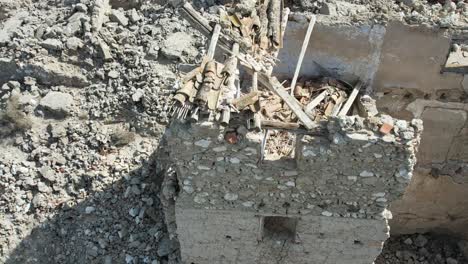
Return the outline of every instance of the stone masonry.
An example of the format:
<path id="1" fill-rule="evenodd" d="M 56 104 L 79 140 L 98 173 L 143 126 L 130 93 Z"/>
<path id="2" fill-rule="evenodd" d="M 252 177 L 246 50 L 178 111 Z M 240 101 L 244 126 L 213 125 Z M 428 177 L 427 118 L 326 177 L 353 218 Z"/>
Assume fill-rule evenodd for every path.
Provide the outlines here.
<path id="1" fill-rule="evenodd" d="M 190 124 L 174 123 L 166 132 L 164 149 L 166 153 L 165 165 L 167 170 L 162 197 L 166 208 L 166 220 L 173 239 L 180 241 L 182 258 L 185 263 L 364 263 L 372 263 L 379 254 L 383 244 L 390 234 L 387 220 L 393 216 L 387 207 L 390 202 L 400 197 L 411 179 L 423 123 L 416 119 L 410 122 L 394 119 L 383 114 L 382 116 L 365 118 L 354 116 L 335 118 L 323 124 L 320 131 L 312 135 L 296 134 L 295 151 L 294 156 L 271 160 L 267 158 L 259 163 L 263 134 L 247 131 L 243 126 L 224 128 L 209 122 Z M 382 129 L 383 123 L 393 127 L 389 132 Z M 226 137 L 236 137 L 228 142 Z"/>

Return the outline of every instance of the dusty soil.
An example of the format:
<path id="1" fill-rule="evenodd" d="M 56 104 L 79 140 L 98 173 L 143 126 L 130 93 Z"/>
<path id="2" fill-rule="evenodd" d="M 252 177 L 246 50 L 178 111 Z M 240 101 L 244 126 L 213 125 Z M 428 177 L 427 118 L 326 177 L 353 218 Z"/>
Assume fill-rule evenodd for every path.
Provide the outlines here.
<path id="1" fill-rule="evenodd" d="M 158 144 L 168 122 L 167 113 L 171 94 L 177 89 L 179 68 L 188 63 L 199 63 L 205 51 L 205 39 L 182 18 L 178 10 L 171 7 L 178 1 L 110 1 L 112 9 L 101 12 L 103 1 L 80 0 L 46 1 L 20 1 L 0 0 L 0 263 L 179 263 L 178 246 L 169 240 L 163 220 L 159 196 L 161 177 L 158 166 L 157 153 Z M 417 0 L 400 3 L 389 1 L 348 1 L 342 5 L 336 1 L 301 1 L 290 3 L 294 11 L 324 12 L 324 6 L 329 5 L 344 20 L 358 23 L 371 22 L 382 23 L 399 13 L 404 21 L 440 25 L 447 14 L 457 17 L 455 25 L 464 19 L 466 8 L 464 2 L 432 5 Z M 401 243 L 406 237 L 391 239 L 378 263 L 408 263 L 407 251 L 430 260 L 437 259 L 440 253 L 443 262 L 411 262 L 416 263 L 458 263 L 465 263 L 455 245 L 448 244 L 448 250 L 431 252 L 426 246 L 429 255 L 409 243 Z M 216 13 L 215 1 L 195 1 L 199 9 Z M 446 242 L 435 240 L 435 246 Z M 351 7 L 348 11 L 337 6 Z"/>

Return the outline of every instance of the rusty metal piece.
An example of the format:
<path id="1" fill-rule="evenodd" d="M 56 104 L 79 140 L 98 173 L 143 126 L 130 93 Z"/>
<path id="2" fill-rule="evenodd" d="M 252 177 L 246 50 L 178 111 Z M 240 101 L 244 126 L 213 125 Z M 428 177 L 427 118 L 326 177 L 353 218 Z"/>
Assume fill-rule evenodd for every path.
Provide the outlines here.
<path id="1" fill-rule="evenodd" d="M 216 65 L 215 61 L 210 61 L 206 63 L 206 64 L 204 72 L 204 77 L 202 85 L 201 85 L 195 98 L 195 102 L 199 105 L 205 107 L 208 102 L 210 93 L 214 86 L 216 75 Z"/>

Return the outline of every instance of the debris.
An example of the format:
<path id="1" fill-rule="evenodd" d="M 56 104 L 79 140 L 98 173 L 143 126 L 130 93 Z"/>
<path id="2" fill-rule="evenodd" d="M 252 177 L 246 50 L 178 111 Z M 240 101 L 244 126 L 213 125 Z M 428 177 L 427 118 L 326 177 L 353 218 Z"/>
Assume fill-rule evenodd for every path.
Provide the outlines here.
<path id="1" fill-rule="evenodd" d="M 112 9 L 109 17 L 111 21 L 116 22 L 125 27 L 126 26 L 128 25 L 128 19 L 122 11 L 116 9 Z"/>
<path id="2" fill-rule="evenodd" d="M 68 93 L 56 92 L 52 91 L 47 94 L 44 98 L 42 98 L 39 104 L 41 106 L 51 113 L 53 115 L 60 117 L 64 117 L 70 114 L 71 109 L 72 111 L 73 97 L 69 94 Z"/>
<path id="3" fill-rule="evenodd" d="M 71 87 L 83 87 L 88 85 L 89 83 L 86 77 L 82 73 L 80 68 L 74 65 L 60 62 L 54 58 L 50 57 L 42 57 L 30 62 L 30 63 L 25 65 L 22 69 L 24 75 L 29 76 L 36 78 L 39 82 L 43 84 L 58 85 L 63 85 Z"/>
<path id="4" fill-rule="evenodd" d="M 7 82 L 10 78 L 10 77 L 16 73 L 17 67 L 16 63 L 11 59 L 7 58 L 0 58 L 0 69 L 2 69 L 0 72 L 0 85 L 1 85 L 5 82 Z"/>
<path id="5" fill-rule="evenodd" d="M 45 39 L 41 44 L 41 46 L 47 49 L 54 50 L 62 50 L 63 48 L 63 44 L 60 40 L 56 39 Z"/>
<path id="6" fill-rule="evenodd" d="M 98 32 L 102 29 L 102 25 L 107 17 L 106 15 L 110 9 L 109 0 L 95 0 L 92 9 L 91 21 L 92 25 L 92 29 L 94 32 Z"/>
<path id="7" fill-rule="evenodd" d="M 76 37 L 70 37 L 72 38 L 68 38 L 66 43 L 66 47 L 71 50 L 77 50 L 83 48 L 84 44 L 82 40 Z"/>
<path id="8" fill-rule="evenodd" d="M 194 40 L 190 35 L 183 32 L 177 32 L 168 36 L 164 42 L 161 48 L 161 54 L 168 59 L 174 59 L 183 61 L 185 57 L 184 53 L 190 57 L 192 57 L 197 52 L 194 49 L 192 44 Z"/>
<path id="9" fill-rule="evenodd" d="M 13 35 L 18 29 L 26 18 L 29 16 L 29 12 L 25 11 L 20 11 L 3 23 L 3 26 L 1 30 L 0 28 L 0 47 L 6 45 L 10 40 Z"/>

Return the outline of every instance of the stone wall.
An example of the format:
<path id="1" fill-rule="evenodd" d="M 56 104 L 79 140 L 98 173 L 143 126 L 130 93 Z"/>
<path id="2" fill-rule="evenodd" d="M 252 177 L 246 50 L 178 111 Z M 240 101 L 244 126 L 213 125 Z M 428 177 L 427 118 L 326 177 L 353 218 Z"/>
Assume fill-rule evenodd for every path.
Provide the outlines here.
<path id="1" fill-rule="evenodd" d="M 208 122 L 197 124 L 174 124 L 168 130 L 165 137 L 167 157 L 166 162 L 173 172 L 165 183 L 166 213 L 169 229 L 180 242 L 182 258 L 187 263 L 271 263 L 279 260 L 283 263 L 310 263 L 311 259 L 318 263 L 371 263 L 377 256 L 390 231 L 386 221 L 391 218 L 391 212 L 386 209 L 389 203 L 399 198 L 411 179 L 419 137 L 423 127 L 419 119 L 408 122 L 385 116 L 364 119 L 356 116 L 333 119 L 328 122 L 321 132 L 314 135 L 296 135 L 295 156 L 259 162 L 263 133 L 248 132 L 243 126 L 232 128 L 223 128 Z M 288 222 L 294 226 L 291 240 L 280 235 L 268 236 L 266 232 L 268 219 L 277 219 L 272 217 L 286 217 Z M 389 132 L 378 132 L 384 123 L 394 128 Z M 226 141 L 225 137 L 230 137 L 231 144 Z M 171 189 L 178 194 L 170 194 Z M 173 221 L 178 225 L 176 230 Z"/>
<path id="2" fill-rule="evenodd" d="M 459 37 L 446 30 L 423 26 L 410 26 L 397 22 L 390 22 L 385 26 L 352 25 L 335 23 L 328 18 L 321 16 L 317 22 L 308 51 L 304 60 L 308 62 L 302 70 L 303 75 L 319 75 L 325 72 L 312 61 L 317 62 L 330 73 L 348 80 L 354 80 L 350 76 L 358 77 L 368 82 L 369 92 L 374 94 L 380 111 L 401 119 L 410 120 L 417 117 L 424 121 L 425 126 L 418 158 L 417 170 L 410 186 L 402 199 L 394 204 L 393 209 L 395 216 L 391 224 L 393 233 L 408 233 L 433 231 L 450 232 L 468 237 L 468 202 L 465 201 L 463 193 L 468 193 L 468 124 L 466 120 L 468 107 L 467 101 L 468 83 L 462 74 L 442 72 L 453 38 Z M 283 64 L 277 67 L 277 74 L 284 76 L 292 76 L 299 50 L 308 24 L 298 17 L 295 22 L 290 23 L 290 34 L 279 57 Z"/>
<path id="3" fill-rule="evenodd" d="M 407 233 L 432 231 L 447 232 L 468 237 L 468 204 L 464 197 L 468 191 L 468 132 L 466 94 L 463 74 L 447 73 L 440 73 L 450 48 L 451 36 L 442 31 L 432 30 L 422 27 L 409 27 L 398 24 L 390 24 L 382 49 L 381 65 L 376 76 L 374 89 L 378 98 L 377 103 L 380 109 L 400 118 L 420 118 L 424 120 L 425 130 L 422 136 L 420 151 L 418 157 L 419 162 L 412 182 L 403 198 L 392 206 L 396 217 L 391 223 L 394 233 Z"/>

